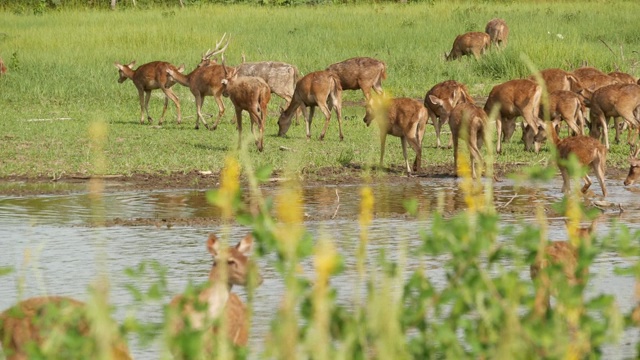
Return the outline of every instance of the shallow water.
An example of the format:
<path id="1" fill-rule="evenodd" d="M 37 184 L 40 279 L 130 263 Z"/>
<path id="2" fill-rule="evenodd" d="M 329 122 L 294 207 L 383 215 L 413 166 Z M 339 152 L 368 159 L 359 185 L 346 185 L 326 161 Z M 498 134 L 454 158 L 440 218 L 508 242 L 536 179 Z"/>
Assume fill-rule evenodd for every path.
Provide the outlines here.
<path id="1" fill-rule="evenodd" d="M 150 219 L 216 217 L 218 212 L 207 203 L 204 191 L 175 190 L 143 192 L 106 192 L 99 207 L 92 206 L 92 198 L 85 192 L 63 195 L 50 195 L 19 197 L 0 197 L 0 238 L 2 242 L 0 266 L 13 266 L 17 272 L 0 278 L 0 309 L 5 309 L 17 301 L 20 289 L 22 298 L 47 294 L 64 295 L 86 300 L 88 286 L 94 282 L 99 273 L 106 272 L 111 282 L 110 302 L 118 309 L 115 315 L 121 321 L 132 298 L 125 286 L 133 281 L 125 276 L 124 269 L 148 260 L 156 260 L 166 266 L 170 292 L 176 294 L 183 291 L 188 281 L 203 282 L 207 277 L 212 261 L 204 246 L 208 233 L 223 231 L 217 226 L 132 226 L 91 227 L 95 222 L 117 218 L 143 218 Z M 405 217 L 404 199 L 417 198 L 422 212 L 439 208 L 449 215 L 464 209 L 464 199 L 454 178 L 424 178 L 412 183 L 373 185 L 376 217 L 369 231 L 368 259 L 374 258 L 380 248 L 385 248 L 390 258 L 397 258 L 404 251 L 420 246 L 418 230 L 429 228 L 429 222 Z M 321 236 L 331 237 L 345 256 L 347 270 L 331 281 L 338 290 L 339 301 L 347 303 L 353 299 L 356 281 L 354 257 L 359 231 L 357 220 L 360 186 L 325 186 L 304 189 L 306 225 L 316 239 Z M 494 184 L 495 204 L 505 223 L 534 219 L 532 209 L 537 203 L 544 206 L 550 218 L 549 238 L 557 240 L 566 238 L 563 220 L 554 217 L 548 205 L 560 199 L 560 180 L 541 186 L 532 184 L 517 186 L 509 179 Z M 272 257 L 258 260 L 265 283 L 255 292 L 251 345 L 255 352 L 261 349 L 273 314 L 282 297 L 285 285 L 272 265 Z M 598 257 L 590 270 L 591 276 L 587 291 L 589 296 L 603 293 L 614 294 L 622 311 L 628 311 L 635 303 L 633 296 L 634 278 L 614 275 L 613 267 L 627 264 L 625 260 L 613 253 L 605 253 Z M 606 208 L 604 220 L 599 222 L 597 234 L 607 234 L 609 219 L 618 218 L 632 229 L 640 228 L 638 220 L 633 216 L 640 207 L 636 188 L 624 188 L 618 179 L 610 182 L 608 201 L 622 206 L 626 211 L 620 215 L 617 207 Z M 417 260 L 409 256 L 406 268 L 408 274 L 420 265 L 426 268 L 435 286 L 444 284 L 443 258 L 433 257 Z M 629 330 L 619 342 L 606 348 L 605 358 L 616 359 L 635 357 L 634 344 L 640 340 L 638 332 Z M 160 351 L 158 344 L 144 347 L 131 343 L 135 359 L 157 359 Z M 162 317 L 161 307 L 143 309 L 145 318 L 159 321 Z M 248 230 L 239 226 L 231 229 L 233 243 L 243 237 Z M 311 262 L 302 265 L 307 275 L 312 276 Z M 521 267 L 521 277 L 528 278 L 528 267 Z M 272 195 L 275 190 L 265 190 L 266 195 Z M 594 191 L 599 195 L 599 188 L 594 183 Z M 243 295 L 242 289 L 233 289 Z"/>

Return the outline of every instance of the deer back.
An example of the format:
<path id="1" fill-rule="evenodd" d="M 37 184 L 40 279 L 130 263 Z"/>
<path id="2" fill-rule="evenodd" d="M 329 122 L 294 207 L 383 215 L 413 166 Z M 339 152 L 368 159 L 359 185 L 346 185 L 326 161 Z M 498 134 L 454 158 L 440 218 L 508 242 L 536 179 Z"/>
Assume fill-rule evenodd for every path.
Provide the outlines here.
<path id="1" fill-rule="evenodd" d="M 626 84 L 635 84 L 637 83 L 637 79 L 631 75 L 630 74 L 618 71 L 613 71 L 615 72 L 611 72 L 607 75 L 617 80 L 618 82 Z"/>
<path id="2" fill-rule="evenodd" d="M 328 66 L 326 70 L 332 71 L 338 75 L 342 90 L 353 90 L 360 89 L 360 83 L 375 83 L 386 78 L 386 64 L 379 60 L 368 57 L 356 57 Z"/>
<path id="3" fill-rule="evenodd" d="M 542 87 L 532 80 L 524 79 L 514 79 L 493 87 L 489 95 L 484 108 L 485 112 L 490 113 L 494 106 L 500 105 L 500 114 L 510 117 L 522 115 L 529 112 L 537 116 L 539 110 L 540 100 L 542 92 Z"/>
<path id="4" fill-rule="evenodd" d="M 238 76 L 253 76 L 262 78 L 269 86 L 272 92 L 282 97 L 292 97 L 295 89 L 295 86 L 299 73 L 296 67 L 290 64 L 279 62 L 268 61 L 264 62 L 259 62 L 243 63 L 238 66 Z"/>
<path id="5" fill-rule="evenodd" d="M 488 119 L 486 112 L 482 108 L 470 103 L 461 102 L 455 106 L 450 115 L 450 125 L 453 138 L 461 138 L 464 132 L 460 130 L 465 127 L 467 128 L 466 132 L 467 136 L 476 136 L 483 131 L 486 126 Z"/>

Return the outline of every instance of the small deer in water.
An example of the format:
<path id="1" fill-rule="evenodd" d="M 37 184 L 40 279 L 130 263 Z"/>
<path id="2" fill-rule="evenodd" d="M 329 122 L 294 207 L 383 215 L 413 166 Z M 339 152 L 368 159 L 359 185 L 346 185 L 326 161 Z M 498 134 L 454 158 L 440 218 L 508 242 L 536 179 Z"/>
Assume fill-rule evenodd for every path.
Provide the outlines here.
<path id="1" fill-rule="evenodd" d="M 222 249 L 219 239 L 214 234 L 210 234 L 207 243 L 207 248 L 213 257 L 214 263 L 209 274 L 208 284 L 202 289 L 198 290 L 193 297 L 181 295 L 174 297 L 169 306 L 169 329 L 171 338 L 176 339 L 182 332 L 195 330 L 203 332 L 204 338 L 204 353 L 212 352 L 215 336 L 220 332 L 220 321 L 224 322 L 227 340 L 237 346 L 245 346 L 248 340 L 249 332 L 249 321 L 246 307 L 237 295 L 231 291 L 232 285 L 247 286 L 253 279 L 258 286 L 262 281 L 261 275 L 251 273 L 253 265 L 249 257 L 253 244 L 253 238 L 250 233 L 234 247 Z M 185 357 L 190 354 L 184 354 L 175 345 L 172 351 L 177 358 Z"/>

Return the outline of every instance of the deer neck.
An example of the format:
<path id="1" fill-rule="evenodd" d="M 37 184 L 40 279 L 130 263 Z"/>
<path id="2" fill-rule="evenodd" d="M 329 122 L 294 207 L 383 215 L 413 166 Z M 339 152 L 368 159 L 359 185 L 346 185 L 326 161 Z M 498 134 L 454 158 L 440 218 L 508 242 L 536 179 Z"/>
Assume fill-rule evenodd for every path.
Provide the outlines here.
<path id="1" fill-rule="evenodd" d="M 197 69 L 187 75 L 183 74 L 178 71 L 172 71 L 171 75 L 175 80 L 175 81 L 184 86 L 189 87 L 190 78 L 192 74 L 194 74 Z"/>
<path id="2" fill-rule="evenodd" d="M 207 291 L 206 298 L 208 305 L 208 311 L 210 318 L 218 318 L 223 312 L 228 299 L 229 298 L 232 285 L 222 278 L 222 273 L 218 266 L 214 265 L 209 275 L 209 279 L 210 285 Z"/>

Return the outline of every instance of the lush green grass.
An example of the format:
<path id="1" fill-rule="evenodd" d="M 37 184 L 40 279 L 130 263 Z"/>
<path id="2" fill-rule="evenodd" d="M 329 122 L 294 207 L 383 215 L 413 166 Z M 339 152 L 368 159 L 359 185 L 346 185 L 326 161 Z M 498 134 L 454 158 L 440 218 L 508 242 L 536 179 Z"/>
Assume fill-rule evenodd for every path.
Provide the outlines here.
<path id="1" fill-rule="evenodd" d="M 324 68 L 329 64 L 354 56 L 372 56 L 387 62 L 389 76 L 383 85 L 392 95 L 422 98 L 430 86 L 450 78 L 466 83 L 475 96 L 486 96 L 493 85 L 512 78 L 527 76 L 530 72 L 522 59 L 523 54 L 540 68 L 555 67 L 573 69 L 583 61 L 607 71 L 617 68 L 636 74 L 637 53 L 632 52 L 640 45 L 635 16 L 640 8 L 637 2 L 478 4 L 469 3 L 391 4 L 280 8 L 239 5 L 174 8 L 152 10 L 90 11 L 67 10 L 34 15 L 0 14 L 0 54 L 10 70 L 0 81 L 0 108 L 3 115 L 0 124 L 0 177 L 15 174 L 34 176 L 94 172 L 88 130 L 92 122 L 103 121 L 108 124 L 108 140 L 104 146 L 108 160 L 105 173 L 219 170 L 225 152 L 236 148 L 237 141 L 230 102 L 224 99 L 228 110 L 222 126 L 214 132 L 194 131 L 195 109 L 192 94 L 178 84 L 174 88 L 180 98 L 185 119 L 181 127 L 175 124 L 175 108 L 171 103 L 162 129 L 139 125 L 138 95 L 131 81 L 119 85 L 113 61 L 143 63 L 156 60 L 184 63 L 190 72 L 204 52 L 226 31 L 233 38 L 226 55 L 229 63 L 239 62 L 243 52 L 249 60 L 281 60 L 297 65 L 303 74 Z M 366 128 L 362 121 L 363 107 L 345 108 L 345 142 L 337 142 L 337 124 L 333 118 L 325 142 L 316 140 L 323 122 L 317 113 L 310 143 L 305 140 L 303 127 L 291 127 L 287 138 L 276 138 L 279 98 L 273 97 L 267 128 L 264 153 L 259 154 L 248 140 L 251 160 L 256 164 L 272 164 L 276 169 L 311 170 L 348 161 L 367 165 L 377 163 L 379 148 L 375 127 Z M 486 22 L 497 15 L 506 19 L 512 29 L 508 49 L 493 53 L 480 60 L 443 61 L 443 57 L 457 34 L 472 30 L 482 31 Z M 451 163 L 451 150 L 433 149 L 433 126 L 427 128 L 424 158 L 427 163 Z M 522 152 L 522 145 L 513 141 L 499 161 L 537 162 L 549 156 L 549 151 L 535 156 Z M 398 140 L 388 139 L 386 163 L 395 165 L 403 162 Z M 620 144 L 611 150 L 608 166 L 623 166 L 629 150 Z M 158 91 L 149 103 L 152 116 L 157 120 L 162 108 L 162 96 Z M 345 92 L 344 100 L 362 100 L 362 93 Z M 212 98 L 206 98 L 205 112 L 214 113 L 215 106 Z M 69 118 L 73 120 L 28 121 L 28 119 Z M 612 54 L 600 40 L 604 40 L 617 54 Z M 245 113 L 245 134 L 250 137 Z M 292 150 L 281 152 L 280 145 Z"/>

